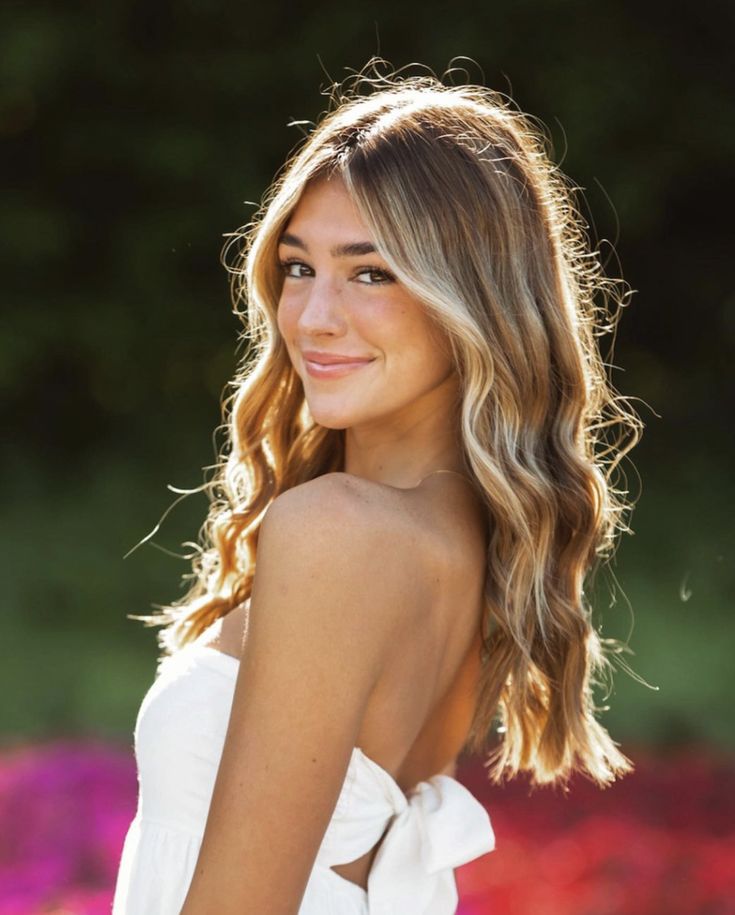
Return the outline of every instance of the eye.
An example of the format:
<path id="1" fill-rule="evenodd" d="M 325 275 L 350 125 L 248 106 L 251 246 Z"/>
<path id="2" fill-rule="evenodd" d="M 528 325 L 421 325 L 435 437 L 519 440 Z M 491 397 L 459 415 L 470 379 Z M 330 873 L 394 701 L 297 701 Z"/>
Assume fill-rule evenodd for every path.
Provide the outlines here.
<path id="1" fill-rule="evenodd" d="M 361 283 L 367 285 L 377 285 L 394 282 L 395 278 L 391 273 L 383 269 L 375 267 L 367 267 L 360 269 L 356 275 L 356 279 Z M 367 280 L 362 278 L 367 276 Z"/>
<path id="2" fill-rule="evenodd" d="M 280 267 L 286 277 L 293 278 L 301 278 L 307 275 L 303 270 L 308 271 L 311 269 L 304 263 L 295 259 L 288 259 L 290 260 L 280 261 Z"/>

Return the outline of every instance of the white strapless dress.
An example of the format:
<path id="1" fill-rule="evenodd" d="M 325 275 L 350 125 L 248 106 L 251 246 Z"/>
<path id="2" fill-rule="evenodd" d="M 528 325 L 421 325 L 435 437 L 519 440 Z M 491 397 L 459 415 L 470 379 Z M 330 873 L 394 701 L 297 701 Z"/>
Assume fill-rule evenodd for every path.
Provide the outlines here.
<path id="1" fill-rule="evenodd" d="M 355 746 L 334 812 L 321 844 L 299 910 L 299 915 L 454 915 L 459 901 L 453 869 L 495 849 L 495 838 L 487 810 L 465 787 L 449 775 L 437 774 L 405 794 L 386 770 Z M 135 725 L 134 741 L 139 787 L 137 810 L 124 840 L 111 915 L 179 915 L 195 868 L 227 728 L 240 660 L 194 641 L 161 662 L 156 678 L 142 701 Z M 375 856 L 368 879 L 368 892 L 330 869 L 360 857 L 375 845 L 389 823 L 389 828 Z"/>

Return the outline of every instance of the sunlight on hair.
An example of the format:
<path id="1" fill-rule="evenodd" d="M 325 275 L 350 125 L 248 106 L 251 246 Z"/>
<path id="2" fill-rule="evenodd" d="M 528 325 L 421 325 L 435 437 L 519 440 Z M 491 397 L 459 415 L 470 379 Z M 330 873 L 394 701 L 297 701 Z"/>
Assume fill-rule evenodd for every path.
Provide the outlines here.
<path id="1" fill-rule="evenodd" d="M 414 76 L 375 58 L 362 70 L 325 89 L 330 108 L 318 122 L 292 121 L 305 133 L 248 225 L 226 237 L 222 258 L 230 276 L 234 311 L 242 321 L 242 357 L 222 409 L 228 435 L 214 478 L 203 487 L 211 503 L 186 596 L 143 620 L 165 627 L 158 637 L 165 652 L 187 642 L 250 596 L 254 576 L 258 531 L 264 512 L 275 497 L 294 486 L 344 466 L 344 432 L 319 426 L 310 418 L 302 385 L 277 330 L 276 314 L 282 280 L 276 257 L 278 240 L 308 182 L 338 174 L 352 196 L 382 258 L 447 336 L 462 386 L 461 433 L 466 468 L 484 497 L 491 529 L 487 561 L 485 647 L 487 654 L 468 750 L 485 751 L 493 734 L 502 737 L 489 755 L 490 778 L 497 781 L 527 770 L 536 784 L 566 781 L 575 769 L 604 786 L 633 767 L 597 719 L 592 690 L 611 675 L 613 662 L 634 675 L 620 656 L 628 646 L 598 635 L 584 591 L 585 580 L 612 556 L 634 505 L 620 463 L 639 440 L 643 425 L 629 398 L 614 391 L 599 340 L 614 329 L 632 294 L 623 280 L 607 277 L 576 204 L 577 189 L 552 161 L 551 145 L 539 121 L 519 111 L 508 96 L 482 86 L 454 82 L 460 69 L 449 69 L 442 80 L 424 69 Z"/>

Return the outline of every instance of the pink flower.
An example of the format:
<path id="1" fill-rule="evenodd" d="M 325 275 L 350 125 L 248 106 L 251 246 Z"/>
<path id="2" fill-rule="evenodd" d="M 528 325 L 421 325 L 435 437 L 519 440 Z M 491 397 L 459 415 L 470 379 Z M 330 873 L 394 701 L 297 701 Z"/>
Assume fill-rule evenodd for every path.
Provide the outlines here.
<path id="1" fill-rule="evenodd" d="M 45 746 L 28 746 L 5 752 L 0 761 L 0 915 L 32 915 L 35 911 L 49 913 L 55 909 L 76 915 L 109 914 L 112 892 L 124 836 L 135 809 L 137 786 L 131 751 L 107 746 L 100 743 L 64 741 Z"/>
<path id="2" fill-rule="evenodd" d="M 735 915 L 735 767 L 732 760 L 697 749 L 661 757 L 625 749 L 636 763 L 636 772 L 602 791 L 583 778 L 572 779 L 567 796 L 552 788 L 530 790 L 524 778 L 498 789 L 488 782 L 480 759 L 463 761 L 456 775 L 487 807 L 496 835 L 497 849 L 456 871 L 461 903 L 457 915 Z M 132 749 L 111 747 L 95 741 L 66 741 L 6 751 L 0 758 L 0 915 L 108 915 L 124 836 L 135 811 L 137 788 Z"/>

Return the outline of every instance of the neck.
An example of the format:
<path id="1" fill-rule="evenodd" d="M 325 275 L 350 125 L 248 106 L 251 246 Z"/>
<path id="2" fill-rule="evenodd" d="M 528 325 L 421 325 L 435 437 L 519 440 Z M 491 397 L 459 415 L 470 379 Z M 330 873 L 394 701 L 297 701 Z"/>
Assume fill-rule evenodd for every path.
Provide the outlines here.
<path id="1" fill-rule="evenodd" d="M 439 469 L 463 473 L 462 451 L 458 420 L 456 380 L 451 375 L 418 402 L 392 416 L 345 430 L 345 472 L 398 488 L 411 488 L 424 478 Z"/>

